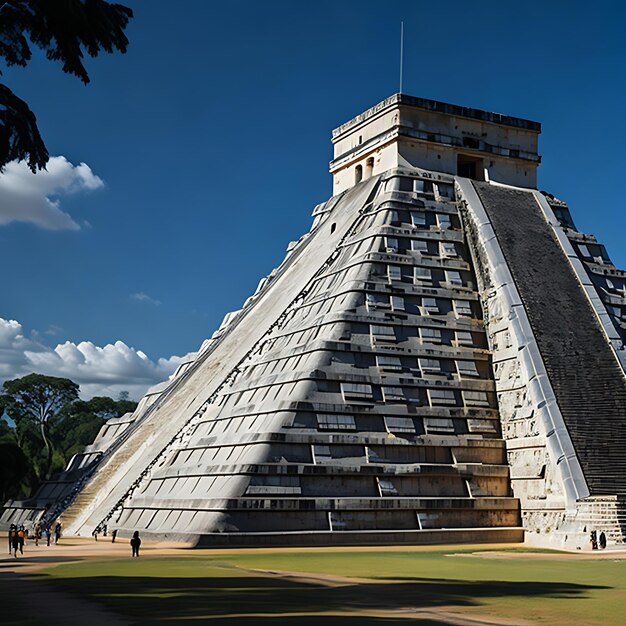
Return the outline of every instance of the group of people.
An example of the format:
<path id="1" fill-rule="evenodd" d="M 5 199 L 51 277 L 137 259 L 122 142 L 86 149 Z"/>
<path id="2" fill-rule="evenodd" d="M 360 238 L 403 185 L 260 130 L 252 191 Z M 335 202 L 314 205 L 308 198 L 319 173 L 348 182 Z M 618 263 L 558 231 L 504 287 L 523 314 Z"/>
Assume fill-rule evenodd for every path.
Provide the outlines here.
<path id="1" fill-rule="evenodd" d="M 41 521 L 37 521 L 33 528 L 33 538 L 36 546 L 38 546 L 40 541 L 44 536 L 46 539 L 46 545 L 50 547 L 52 536 L 54 534 L 54 543 L 58 545 L 62 532 L 62 526 L 60 520 L 53 524 L 42 525 Z M 9 554 L 13 554 L 16 559 L 19 553 L 23 555 L 25 543 L 29 538 L 29 532 L 24 525 L 17 526 L 16 524 L 11 524 L 8 535 L 9 550 Z"/>
<path id="2" fill-rule="evenodd" d="M 108 531 L 108 527 L 105 523 L 103 526 L 99 526 L 93 531 L 92 535 L 96 541 L 98 541 L 98 537 L 101 533 L 105 537 L 107 537 Z M 115 529 L 110 533 L 111 539 L 111 543 L 115 543 L 117 536 L 117 529 Z"/>
<path id="3" fill-rule="evenodd" d="M 132 552 L 132 557 L 139 557 L 139 551 L 141 544 L 141 539 L 139 536 L 139 532 L 135 531 L 130 541 Z M 108 528 L 106 524 L 96 527 L 93 532 L 92 535 L 97 542 L 98 540 L 99 533 L 106 537 L 108 532 Z M 117 535 L 117 529 L 114 529 L 111 534 L 112 541 L 110 542 L 115 543 Z"/>
<path id="4" fill-rule="evenodd" d="M 593 550 L 601 549 L 605 549 L 607 545 L 607 541 L 605 533 L 602 531 L 598 537 L 597 531 L 593 530 L 590 534 L 590 541 L 592 549 Z"/>
<path id="5" fill-rule="evenodd" d="M 52 537 L 54 534 L 54 543 L 58 544 L 62 534 L 62 525 L 60 521 L 53 524 L 48 524 L 44 525 L 38 520 L 33 527 L 33 537 L 36 547 L 41 539 L 45 536 L 47 546 L 50 546 Z M 29 531 L 22 525 L 11 524 L 10 529 L 8 534 L 9 554 L 13 554 L 16 559 L 18 554 L 23 555 L 25 543 L 29 538 Z M 132 550 L 132 557 L 139 557 L 139 553 L 141 542 L 138 531 L 135 531 L 130 541 L 130 545 Z M 108 529 L 105 524 L 104 528 L 98 527 L 93 534 L 96 539 L 101 531 L 106 537 Z M 117 534 L 117 529 L 111 533 L 112 541 L 114 544 Z"/>
<path id="6" fill-rule="evenodd" d="M 98 541 L 98 537 L 100 533 L 101 534 L 105 537 L 107 537 L 108 531 L 108 527 L 105 523 L 103 526 L 99 526 L 95 528 L 92 534 L 96 541 Z M 113 543 L 115 542 L 115 538 L 114 536 L 112 541 Z M 115 533 L 117 532 L 113 531 L 113 535 L 117 534 Z"/>

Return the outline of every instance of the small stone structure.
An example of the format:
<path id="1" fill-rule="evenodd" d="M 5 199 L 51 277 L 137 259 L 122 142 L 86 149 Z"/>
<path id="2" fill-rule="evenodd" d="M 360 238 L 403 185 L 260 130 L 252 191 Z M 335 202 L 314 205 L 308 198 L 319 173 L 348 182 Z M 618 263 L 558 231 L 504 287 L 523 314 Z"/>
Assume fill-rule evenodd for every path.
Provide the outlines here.
<path id="1" fill-rule="evenodd" d="M 311 231 L 289 246 L 285 260 L 176 373 L 175 377 L 150 391 L 133 414 L 107 422 L 94 443 L 29 501 L 6 503 L 2 524 L 62 516 L 66 531 L 86 536 L 103 523 L 123 534 L 140 529 L 144 535 L 197 541 L 201 545 L 317 545 L 475 541 L 522 541 L 558 546 L 586 547 L 590 530 L 604 530 L 611 541 L 623 542 L 626 447 L 626 385 L 625 366 L 626 274 L 616 269 L 595 238 L 577 232 L 565 204 L 536 190 L 538 122 L 396 94 L 332 132 L 334 197 L 314 209 Z"/>

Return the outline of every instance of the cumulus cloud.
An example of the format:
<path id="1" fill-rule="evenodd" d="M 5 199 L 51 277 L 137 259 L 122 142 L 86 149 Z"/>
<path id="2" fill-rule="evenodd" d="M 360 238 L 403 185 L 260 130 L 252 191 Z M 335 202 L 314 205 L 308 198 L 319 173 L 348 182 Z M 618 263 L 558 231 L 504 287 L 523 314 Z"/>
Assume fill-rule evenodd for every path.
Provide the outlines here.
<path id="1" fill-rule="evenodd" d="M 142 302 L 149 304 L 156 305 L 160 305 L 161 303 L 160 301 L 154 298 L 143 292 L 138 292 L 130 295 L 130 298 L 137 301 Z"/>
<path id="2" fill-rule="evenodd" d="M 104 183 L 85 162 L 75 166 L 62 156 L 50 157 L 46 170 L 38 171 L 35 175 L 31 172 L 25 162 L 12 162 L 6 165 L 4 172 L 0 176 L 0 226 L 16 221 L 29 222 L 47 230 L 80 230 L 80 226 L 70 215 L 61 209 L 61 197 L 83 191 L 92 191 L 103 187 Z"/>
<path id="3" fill-rule="evenodd" d="M 53 349 L 32 338 L 26 337 L 20 322 L 0 318 L 0 383 L 7 379 L 19 377 L 32 372 L 69 378 L 80 384 L 82 398 L 89 398 L 95 395 L 106 395 L 114 397 L 122 390 L 126 390 L 137 400 L 143 396 L 149 387 L 167 379 L 187 357 L 173 356 L 152 361 L 143 351 L 127 346 L 122 340 L 102 347 L 87 341 L 76 343 L 68 341 L 58 345 Z"/>

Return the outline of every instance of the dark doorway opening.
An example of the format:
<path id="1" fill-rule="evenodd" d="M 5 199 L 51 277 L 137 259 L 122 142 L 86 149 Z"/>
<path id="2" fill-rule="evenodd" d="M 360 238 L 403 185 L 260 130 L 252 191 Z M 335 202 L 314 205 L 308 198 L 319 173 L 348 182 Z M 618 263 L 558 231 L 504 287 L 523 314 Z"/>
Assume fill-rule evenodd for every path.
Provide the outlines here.
<path id="1" fill-rule="evenodd" d="M 363 177 L 363 170 L 362 165 L 358 164 L 355 168 L 355 184 L 356 184 L 360 183 Z"/>
<path id="2" fill-rule="evenodd" d="M 457 175 L 459 176 L 476 180 L 484 180 L 484 175 L 483 160 L 480 158 L 459 154 L 457 157 Z"/>

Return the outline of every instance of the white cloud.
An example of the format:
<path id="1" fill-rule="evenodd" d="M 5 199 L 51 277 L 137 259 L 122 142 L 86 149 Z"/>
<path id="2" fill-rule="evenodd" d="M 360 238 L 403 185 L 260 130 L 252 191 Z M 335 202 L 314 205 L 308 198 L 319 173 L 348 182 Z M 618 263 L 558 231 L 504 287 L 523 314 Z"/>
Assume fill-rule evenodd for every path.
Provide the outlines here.
<path id="1" fill-rule="evenodd" d="M 143 292 L 138 292 L 130 295 L 130 298 L 137 301 L 143 302 L 154 305 L 160 305 L 161 303 L 160 301 L 154 298 Z"/>
<path id="2" fill-rule="evenodd" d="M 82 398 L 89 398 L 95 395 L 107 395 L 115 398 L 121 390 L 128 390 L 131 398 L 140 399 L 149 387 L 168 378 L 186 358 L 173 356 L 152 361 L 144 352 L 128 346 L 121 341 L 101 347 L 87 341 L 76 343 L 68 341 L 58 345 L 53 349 L 41 343 L 35 338 L 25 338 L 20 322 L 0 318 L 0 382 L 35 372 L 49 375 L 69 378 L 80 384 Z"/>
<path id="3" fill-rule="evenodd" d="M 25 162 L 12 162 L 6 165 L 4 172 L 0 176 L 0 226 L 15 221 L 29 222 L 47 230 L 79 230 L 80 226 L 69 214 L 61 210 L 60 197 L 82 191 L 91 191 L 104 187 L 104 183 L 85 162 L 75 166 L 62 156 L 50 157 L 47 169 L 32 173 Z"/>
<path id="4" fill-rule="evenodd" d="M 47 330 L 43 331 L 43 334 L 46 335 L 51 336 L 55 336 L 59 334 L 63 329 L 53 324 L 49 326 Z"/>

